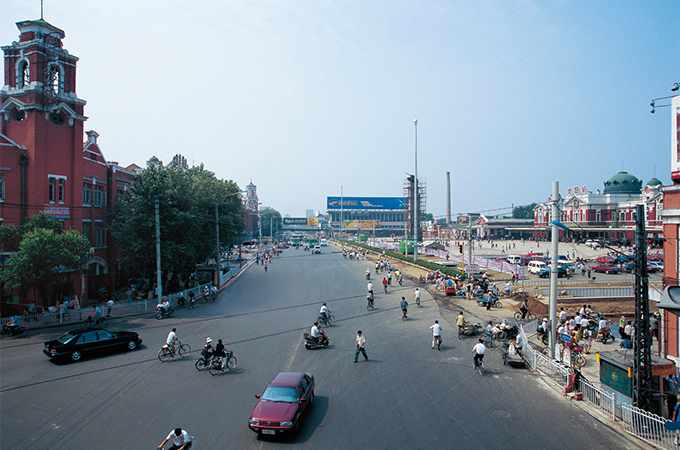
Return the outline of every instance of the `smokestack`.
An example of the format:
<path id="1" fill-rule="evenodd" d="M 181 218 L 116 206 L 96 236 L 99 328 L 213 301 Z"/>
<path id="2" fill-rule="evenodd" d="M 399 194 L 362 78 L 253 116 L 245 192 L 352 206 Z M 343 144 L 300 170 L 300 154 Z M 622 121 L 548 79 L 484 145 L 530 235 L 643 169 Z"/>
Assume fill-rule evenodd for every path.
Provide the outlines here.
<path id="1" fill-rule="evenodd" d="M 447 171 L 446 175 L 447 177 L 447 210 L 446 221 L 447 225 L 451 225 L 451 193 L 450 176 L 450 172 Z"/>

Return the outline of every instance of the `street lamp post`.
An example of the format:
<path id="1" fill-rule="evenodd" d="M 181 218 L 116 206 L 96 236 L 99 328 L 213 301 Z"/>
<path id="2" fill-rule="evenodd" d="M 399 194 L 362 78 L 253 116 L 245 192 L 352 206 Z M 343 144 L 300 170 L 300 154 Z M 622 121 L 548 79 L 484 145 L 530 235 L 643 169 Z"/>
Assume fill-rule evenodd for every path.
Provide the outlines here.
<path id="1" fill-rule="evenodd" d="M 417 153 L 417 127 L 418 119 L 414 119 L 415 131 L 415 164 L 414 187 L 414 262 L 418 262 L 418 249 L 417 249 L 419 229 L 418 216 L 418 179 L 417 160 L 418 162 Z"/>

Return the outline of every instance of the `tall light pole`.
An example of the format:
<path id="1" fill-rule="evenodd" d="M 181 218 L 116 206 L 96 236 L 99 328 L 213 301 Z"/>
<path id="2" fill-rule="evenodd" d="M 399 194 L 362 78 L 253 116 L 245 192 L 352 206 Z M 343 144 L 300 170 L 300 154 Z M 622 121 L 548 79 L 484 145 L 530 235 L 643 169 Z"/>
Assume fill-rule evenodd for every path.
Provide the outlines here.
<path id="1" fill-rule="evenodd" d="M 418 252 L 417 248 L 418 240 L 419 229 L 418 216 L 418 179 L 417 160 L 418 162 L 417 153 L 417 127 L 418 119 L 414 119 L 415 131 L 415 165 L 414 188 L 414 262 L 417 262 L 418 258 Z"/>
<path id="2" fill-rule="evenodd" d="M 341 190 L 340 207 L 340 237 L 342 240 L 343 236 L 344 219 L 343 216 L 343 186 L 341 186 Z"/>

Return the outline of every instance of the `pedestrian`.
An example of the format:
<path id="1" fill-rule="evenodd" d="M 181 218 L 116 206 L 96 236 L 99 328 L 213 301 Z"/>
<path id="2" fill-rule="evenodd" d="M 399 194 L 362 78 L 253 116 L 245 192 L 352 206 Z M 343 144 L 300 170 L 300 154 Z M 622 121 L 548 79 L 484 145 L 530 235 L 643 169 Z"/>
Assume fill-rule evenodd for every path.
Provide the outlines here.
<path id="1" fill-rule="evenodd" d="M 357 333 L 356 340 L 357 344 L 355 354 L 354 363 L 358 363 L 358 358 L 360 351 L 362 354 L 367 362 L 368 358 L 365 348 L 365 339 L 363 335 L 361 330 L 360 329 Z"/>
<path id="2" fill-rule="evenodd" d="M 109 299 L 107 303 L 106 304 L 107 308 L 107 312 L 106 316 L 107 318 L 110 317 L 111 311 L 114 304 L 114 303 L 113 299 Z"/>
<path id="3" fill-rule="evenodd" d="M 585 354 L 589 354 L 592 346 L 592 331 L 590 330 L 586 327 L 587 328 L 582 328 L 582 345 Z"/>
<path id="4" fill-rule="evenodd" d="M 619 323 L 619 334 L 622 340 L 625 336 L 625 329 L 626 323 L 624 315 L 621 315 Z"/>
<path id="5" fill-rule="evenodd" d="M 587 272 L 588 279 L 591 279 L 591 269 L 592 268 L 588 267 Z"/>
<path id="6" fill-rule="evenodd" d="M 131 304 L 132 302 L 132 286 L 129 286 L 127 290 L 127 295 L 128 303 Z"/>

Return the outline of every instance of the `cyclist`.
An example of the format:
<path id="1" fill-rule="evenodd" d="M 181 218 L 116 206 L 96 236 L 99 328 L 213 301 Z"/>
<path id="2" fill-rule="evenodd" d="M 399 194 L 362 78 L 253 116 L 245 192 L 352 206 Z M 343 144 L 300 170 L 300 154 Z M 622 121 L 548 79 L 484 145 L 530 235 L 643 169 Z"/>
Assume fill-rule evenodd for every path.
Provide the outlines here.
<path id="1" fill-rule="evenodd" d="M 416 288 L 414 294 L 414 300 L 416 304 L 418 307 L 420 306 L 421 294 L 418 288 Z"/>
<path id="2" fill-rule="evenodd" d="M 14 315 L 6 325 L 5 325 L 7 329 L 12 335 L 16 334 L 15 330 L 17 330 L 20 324 L 18 315 Z"/>
<path id="3" fill-rule="evenodd" d="M 180 306 L 184 305 L 186 302 L 186 300 L 184 296 L 184 293 L 180 291 L 177 298 L 177 305 Z"/>
<path id="4" fill-rule="evenodd" d="M 222 339 L 218 339 L 218 343 L 215 347 L 214 353 L 214 357 L 221 358 L 221 366 L 222 370 L 224 370 L 227 360 L 226 355 L 227 357 L 227 352 L 223 344 Z"/>
<path id="5" fill-rule="evenodd" d="M 465 321 L 463 311 L 460 311 L 460 313 L 457 317 L 456 320 L 456 324 L 458 327 L 459 331 L 464 331 L 465 329 Z"/>
<path id="6" fill-rule="evenodd" d="M 190 291 L 189 294 L 189 304 L 190 308 L 193 308 L 195 305 L 195 295 L 193 291 Z"/>
<path id="7" fill-rule="evenodd" d="M 480 362 L 483 362 L 483 360 L 486 349 L 482 339 L 480 338 L 477 344 L 476 343 L 471 352 L 474 353 L 474 365 L 475 369 L 477 368 Z"/>
<path id="8" fill-rule="evenodd" d="M 210 337 L 207 337 L 204 345 L 202 349 L 201 354 L 206 360 L 211 357 L 214 353 L 214 349 L 211 344 L 212 340 Z"/>
<path id="9" fill-rule="evenodd" d="M 88 316 L 87 321 L 89 323 L 96 325 L 101 316 L 101 311 L 99 307 L 95 304 L 96 305 L 92 305 L 93 311 L 92 309 L 92 313 Z"/>
<path id="10" fill-rule="evenodd" d="M 392 278 L 392 274 L 390 271 L 388 274 L 387 281 L 387 285 L 391 286 Z"/>
<path id="11" fill-rule="evenodd" d="M 400 303 L 400 306 L 402 310 L 403 316 L 405 318 L 407 318 L 407 314 L 408 304 L 404 297 L 402 297 L 402 299 Z"/>
<path id="12" fill-rule="evenodd" d="M 401 286 L 403 282 L 403 273 L 402 273 L 398 271 L 397 277 L 399 285 Z"/>
<path id="13" fill-rule="evenodd" d="M 179 343 L 180 342 L 178 336 L 177 338 L 176 329 L 174 327 L 168 335 L 166 341 L 166 343 L 170 349 L 171 353 L 171 356 L 174 357 L 175 349 L 175 343 Z"/>
<path id="14" fill-rule="evenodd" d="M 177 428 L 171 432 L 158 447 L 159 450 L 162 450 L 164 445 L 171 440 L 173 441 L 173 445 L 168 450 L 187 450 L 192 448 L 192 437 L 188 435 L 188 433 L 180 428 Z"/>
<path id="15" fill-rule="evenodd" d="M 522 317 L 523 321 L 525 319 L 527 314 L 529 311 L 526 301 L 527 300 L 523 300 L 520 306 L 520 312 L 522 313 Z"/>
<path id="16" fill-rule="evenodd" d="M 492 321 L 489 321 L 489 322 L 486 328 L 486 335 L 490 338 L 488 339 L 493 339 L 493 329 L 494 327 Z"/>
<path id="17" fill-rule="evenodd" d="M 213 300 L 215 300 L 217 295 L 217 288 L 214 284 L 211 288 L 211 295 L 213 296 Z"/>
<path id="18" fill-rule="evenodd" d="M 330 311 L 327 307 L 326 303 L 323 303 L 323 304 L 320 310 L 320 314 L 323 320 L 323 324 L 326 325 L 328 325 L 328 316 L 330 315 Z"/>
<path id="19" fill-rule="evenodd" d="M 370 293 L 373 297 L 373 284 L 370 280 L 369 283 L 367 285 L 368 293 Z"/>
<path id="20" fill-rule="evenodd" d="M 367 300 L 368 304 L 372 307 L 374 304 L 374 299 L 372 294 L 370 293 L 368 293 L 367 296 Z"/>
<path id="21" fill-rule="evenodd" d="M 442 328 L 439 324 L 437 319 L 434 323 L 430 328 L 433 332 L 433 336 L 432 349 L 434 349 L 438 342 L 441 346 L 441 336 Z"/>
<path id="22" fill-rule="evenodd" d="M 387 294 L 387 289 L 388 283 L 387 279 L 384 277 L 382 282 L 385 294 L 386 292 Z"/>

